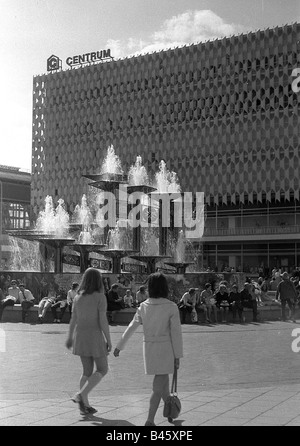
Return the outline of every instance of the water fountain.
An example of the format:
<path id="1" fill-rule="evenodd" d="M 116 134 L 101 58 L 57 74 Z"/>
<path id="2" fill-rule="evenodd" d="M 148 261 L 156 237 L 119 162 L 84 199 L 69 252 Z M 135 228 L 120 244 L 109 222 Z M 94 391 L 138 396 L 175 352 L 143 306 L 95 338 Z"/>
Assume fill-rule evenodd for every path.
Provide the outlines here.
<path id="1" fill-rule="evenodd" d="M 39 213 L 34 229 L 24 230 L 11 230 L 7 231 L 8 235 L 15 237 L 40 242 L 43 247 L 43 251 L 42 255 L 44 259 L 45 270 L 49 271 L 49 260 L 53 257 L 54 265 L 54 273 L 61 273 L 63 270 L 63 260 L 62 255 L 64 246 L 73 244 L 75 240 L 69 235 L 69 215 L 65 209 L 64 203 L 64 199 L 59 199 L 56 209 L 54 208 L 53 201 L 51 196 L 46 196 L 45 201 L 45 209 Z M 51 249 L 54 251 L 54 258 L 50 253 Z"/>
<path id="2" fill-rule="evenodd" d="M 157 219 L 160 212 L 160 205 L 158 200 L 156 204 L 152 196 L 157 190 L 157 186 L 151 186 L 147 172 L 145 168 L 142 164 L 142 158 L 137 156 L 135 164 L 130 168 L 128 176 L 129 185 L 127 189 L 128 193 L 134 193 L 136 199 L 134 205 L 138 206 L 140 210 L 140 220 L 144 219 L 147 224 L 143 227 L 142 223 L 133 228 L 133 245 L 138 254 L 131 255 L 132 258 L 146 264 L 146 269 L 149 274 L 155 271 L 157 262 L 161 261 L 166 258 L 165 252 L 160 252 L 159 245 L 157 250 L 157 245 L 155 231 L 158 228 L 147 227 L 149 223 L 153 223 L 152 219 Z M 143 246 L 141 246 L 141 241 L 147 239 L 147 249 Z M 158 233 L 158 239 L 161 237 Z"/>
<path id="3" fill-rule="evenodd" d="M 89 258 L 91 252 L 97 252 L 106 245 L 102 242 L 99 243 L 99 238 L 100 237 L 95 237 L 95 231 L 98 226 L 94 220 L 95 220 L 88 204 L 87 196 L 84 193 L 81 200 L 81 204 L 77 204 L 74 210 L 71 223 L 70 225 L 70 229 L 77 232 L 76 240 L 72 247 L 76 252 L 79 252 L 80 256 L 80 271 L 83 272 L 89 267 L 90 263 Z M 97 242 L 95 239 L 97 238 Z"/>
<path id="4" fill-rule="evenodd" d="M 159 171 L 155 175 L 155 183 L 158 191 L 152 193 L 152 197 L 155 198 L 158 193 L 161 198 L 159 198 L 160 203 L 159 210 L 159 216 L 160 238 L 159 236 L 160 244 L 160 254 L 167 254 L 168 232 L 168 227 L 164 226 L 162 219 L 163 202 L 163 196 L 164 194 L 168 195 L 172 194 L 172 199 L 170 202 L 170 208 L 169 212 L 170 218 L 170 224 L 169 229 L 173 236 L 174 228 L 174 201 L 182 196 L 181 189 L 176 173 L 167 169 L 166 163 L 163 159 L 159 164 Z"/>
<path id="5" fill-rule="evenodd" d="M 127 178 L 123 171 L 119 157 L 116 154 L 113 145 L 108 147 L 107 154 L 103 162 L 99 173 L 93 174 L 86 174 L 82 176 L 89 179 L 91 179 L 93 182 L 88 185 L 97 188 L 104 191 L 109 191 L 111 192 L 119 188 L 119 184 L 126 184 Z"/>
<path id="6" fill-rule="evenodd" d="M 85 177 L 94 181 L 88 184 L 102 192 L 114 192 L 116 199 L 116 223 L 115 227 L 108 227 L 105 223 L 103 214 L 101 213 L 101 209 L 98 210 L 97 217 L 98 224 L 104 223 L 104 237 L 107 243 L 99 249 L 98 252 L 111 259 L 113 273 L 120 273 L 121 267 L 121 259 L 128 256 L 134 252 L 131 246 L 125 246 L 120 244 L 120 236 L 122 232 L 126 231 L 128 227 L 127 223 L 124 224 L 124 219 L 121 221 L 118 214 L 120 197 L 120 185 L 127 186 L 127 177 L 122 169 L 121 162 L 112 145 L 107 149 L 107 154 L 102 164 L 101 169 L 99 174 L 83 175 Z M 101 202 L 100 195 L 99 197 L 99 203 Z"/>
<path id="7" fill-rule="evenodd" d="M 186 268 L 194 262 L 187 262 L 186 260 L 186 256 L 185 252 L 186 248 L 186 240 L 185 235 L 183 230 L 181 229 L 178 236 L 177 240 L 173 239 L 170 244 L 170 249 L 172 253 L 173 261 L 168 260 L 164 263 L 175 268 L 177 274 L 183 274 L 186 272 Z"/>

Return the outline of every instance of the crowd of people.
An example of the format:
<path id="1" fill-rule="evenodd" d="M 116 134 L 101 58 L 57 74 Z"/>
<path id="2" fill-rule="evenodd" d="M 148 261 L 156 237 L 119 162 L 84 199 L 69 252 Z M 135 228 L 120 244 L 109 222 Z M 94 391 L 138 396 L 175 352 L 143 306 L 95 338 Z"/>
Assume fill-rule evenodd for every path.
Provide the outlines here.
<path id="1" fill-rule="evenodd" d="M 201 318 L 200 313 L 204 313 L 204 322 L 209 323 L 227 323 L 229 312 L 232 312 L 232 321 L 234 322 L 238 319 L 240 323 L 245 323 L 245 318 L 243 312 L 245 308 L 251 309 L 253 316 L 253 322 L 258 322 L 259 314 L 258 308 L 267 304 L 271 304 L 281 306 L 281 321 L 291 320 L 295 323 L 295 310 L 297 305 L 300 305 L 300 275 L 289 275 L 286 271 L 282 273 L 274 268 L 271 279 L 260 277 L 256 281 L 248 277 L 240 290 L 237 283 L 229 284 L 225 281 L 221 281 L 218 285 L 217 289 L 213 292 L 211 283 L 206 283 L 203 290 L 200 291 L 196 288 L 191 288 L 183 294 L 178 304 L 181 317 L 181 323 L 185 324 L 189 315 L 188 321 L 192 323 L 199 323 Z M 289 310 L 289 315 L 286 314 L 286 306 Z"/>
<path id="2" fill-rule="evenodd" d="M 230 312 L 232 321 L 245 322 L 244 308 L 252 309 L 253 317 L 253 322 L 257 322 L 259 315 L 259 307 L 270 303 L 281 307 L 281 319 L 286 321 L 286 306 L 289 311 L 288 319 L 295 321 L 295 310 L 300 301 L 300 272 L 296 271 L 290 275 L 285 271 L 274 268 L 270 278 L 260 276 L 256 281 L 248 277 L 240 290 L 237 283 L 229 284 L 225 281 L 220 282 L 213 291 L 215 284 L 206 283 L 202 289 L 192 288 L 184 292 L 179 302 L 176 302 L 180 311 L 181 323 L 199 323 L 203 318 L 200 313 L 204 314 L 204 323 L 224 323 L 228 322 Z M 53 283 L 49 283 L 42 293 L 41 299 L 37 302 L 29 289 L 22 283 L 18 283 L 12 279 L 6 293 L 0 288 L 0 322 L 5 308 L 20 303 L 22 307 L 21 318 L 25 323 L 29 308 L 38 303 L 38 323 L 43 323 L 47 312 L 50 308 L 53 318 L 53 323 L 60 323 L 64 317 L 65 312 L 68 311 L 71 318 L 73 302 L 79 288 L 79 283 L 73 282 L 67 292 Z M 108 322 L 113 323 L 116 312 L 126 308 L 137 308 L 149 297 L 146 285 L 141 285 L 135 293 L 129 288 L 118 282 L 113 284 L 104 291 L 107 301 Z"/>
<path id="3" fill-rule="evenodd" d="M 78 294 L 79 282 L 73 282 L 67 292 L 62 288 L 58 287 L 55 283 L 50 283 L 41 291 L 41 298 L 37 301 L 30 290 L 26 288 L 23 283 L 19 283 L 12 279 L 6 293 L 0 287 L 0 321 L 1 321 L 4 309 L 7 307 L 12 307 L 16 304 L 21 304 L 22 310 L 22 322 L 26 322 L 28 311 L 34 304 L 38 305 L 37 311 L 38 315 L 37 322 L 41 324 L 45 321 L 46 313 L 50 310 L 53 317 L 53 323 L 59 323 L 63 320 L 65 312 L 68 311 L 71 319 L 74 298 Z M 110 318 L 110 322 L 114 322 L 113 318 L 115 312 L 125 308 L 138 308 L 140 304 L 148 298 L 148 293 L 145 286 L 140 286 L 136 293 L 132 293 L 131 289 L 126 289 L 124 294 L 124 286 L 120 283 L 114 283 L 107 292 L 105 292 L 108 307 L 107 310 Z"/>

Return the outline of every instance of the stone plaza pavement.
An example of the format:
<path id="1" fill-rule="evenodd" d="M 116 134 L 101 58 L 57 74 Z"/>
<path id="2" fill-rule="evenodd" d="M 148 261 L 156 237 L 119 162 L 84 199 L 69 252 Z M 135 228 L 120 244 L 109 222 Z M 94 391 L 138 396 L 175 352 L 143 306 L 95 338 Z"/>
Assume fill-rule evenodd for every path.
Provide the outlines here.
<path id="1" fill-rule="evenodd" d="M 296 337 L 300 332 L 299 323 L 273 321 L 260 323 L 205 325 L 183 325 L 184 354 L 179 371 L 178 394 L 182 403 L 182 412 L 172 425 L 163 417 L 161 404 L 156 417 L 157 426 L 175 428 L 193 426 L 300 426 L 300 353 L 292 351 L 292 342 L 300 346 Z M 80 360 L 64 347 L 68 324 L 46 324 L 42 325 L 15 323 L 0 323 L 0 426 L 143 426 L 146 420 L 152 377 L 144 374 L 142 355 L 142 326 L 133 336 L 119 358 L 109 355 L 109 372 L 103 380 L 91 393 L 90 403 L 99 410 L 96 414 L 87 417 L 81 416 L 76 405 L 70 399 L 77 389 L 81 368 Z M 117 342 L 125 326 L 110 326 L 114 346 Z M 292 332 L 299 328 L 299 333 Z"/>

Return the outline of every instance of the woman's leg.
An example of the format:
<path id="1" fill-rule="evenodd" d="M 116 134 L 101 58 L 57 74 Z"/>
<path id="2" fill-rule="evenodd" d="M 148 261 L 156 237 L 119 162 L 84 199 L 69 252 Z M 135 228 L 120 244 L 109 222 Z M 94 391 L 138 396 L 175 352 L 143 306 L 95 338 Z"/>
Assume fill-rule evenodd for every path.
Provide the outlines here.
<path id="1" fill-rule="evenodd" d="M 91 358 L 93 357 L 81 357 L 83 368 L 83 374 L 81 378 L 80 385 L 80 393 L 82 397 L 83 401 L 86 406 L 89 406 L 88 395 L 91 391 L 100 381 L 107 373 L 108 369 L 107 357 Z M 94 362 L 95 362 L 96 368 L 95 372 L 93 373 Z"/>
<path id="2" fill-rule="evenodd" d="M 41 318 L 44 318 L 48 309 L 52 304 L 51 301 L 49 301 L 47 300 L 44 305 L 41 316 L 43 317 Z"/>
<path id="3" fill-rule="evenodd" d="M 79 389 L 80 389 L 78 393 L 81 394 L 83 401 L 85 405 L 88 405 L 88 400 L 86 396 L 85 400 L 82 395 L 82 391 L 89 378 L 92 374 L 93 373 L 94 361 L 92 357 L 87 357 L 81 356 L 80 359 L 81 359 L 83 371 L 81 377 L 80 376 Z"/>
<path id="4" fill-rule="evenodd" d="M 42 317 L 42 315 L 45 303 L 46 303 L 46 300 L 42 299 L 39 303 L 38 310 L 38 316 L 41 317 Z"/>
<path id="5" fill-rule="evenodd" d="M 153 381 L 153 386 L 152 393 L 150 399 L 150 404 L 149 408 L 147 421 L 154 424 L 154 419 L 158 408 L 160 403 L 161 397 L 164 402 L 169 395 L 169 375 L 165 374 L 166 375 L 155 375 Z"/>
<path id="6" fill-rule="evenodd" d="M 205 321 L 208 321 L 206 322 L 210 321 L 210 311 L 208 306 L 207 305 L 203 305 L 204 313 L 204 317 Z"/>

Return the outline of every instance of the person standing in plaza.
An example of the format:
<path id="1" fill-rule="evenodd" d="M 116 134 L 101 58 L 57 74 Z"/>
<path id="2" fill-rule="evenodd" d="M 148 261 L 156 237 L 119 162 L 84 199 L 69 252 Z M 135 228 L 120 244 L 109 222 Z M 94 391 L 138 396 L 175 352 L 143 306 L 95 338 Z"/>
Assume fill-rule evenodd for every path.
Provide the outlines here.
<path id="1" fill-rule="evenodd" d="M 21 304 L 22 310 L 22 322 L 25 323 L 25 321 L 28 311 L 34 304 L 34 297 L 32 294 L 30 290 L 26 289 L 24 284 L 20 283 L 19 286 L 19 300 Z"/>
<path id="2" fill-rule="evenodd" d="M 123 334 L 114 351 L 114 356 L 117 357 L 137 328 L 142 324 L 144 334 L 143 353 L 145 372 L 148 375 L 154 375 L 152 390 L 147 418 L 145 426 L 155 426 L 154 420 L 161 400 L 165 401 L 169 395 L 169 374 L 174 374 L 174 368 L 179 369 L 180 359 L 183 355 L 183 347 L 181 327 L 179 312 L 176 304 L 168 299 L 169 290 L 166 277 L 161 273 L 154 273 L 149 276 L 148 286 L 149 298 L 145 301 L 141 303 L 134 317 Z"/>
<path id="3" fill-rule="evenodd" d="M 114 283 L 111 287 L 107 294 L 107 310 L 110 314 L 109 315 L 110 323 L 114 323 L 114 316 L 115 312 L 125 308 L 125 306 L 123 298 L 119 296 L 118 291 L 119 287 L 119 283 Z"/>
<path id="4" fill-rule="evenodd" d="M 74 299 L 73 308 L 66 345 L 67 349 L 71 349 L 74 355 L 80 356 L 83 370 L 79 384 L 79 390 L 72 399 L 74 402 L 78 403 L 81 414 L 88 414 L 95 413 L 97 410 L 90 406 L 88 396 L 91 391 L 101 380 L 107 374 L 108 368 L 108 362 L 107 357 L 112 347 L 109 327 L 106 315 L 107 307 L 107 302 L 103 287 L 102 276 L 98 269 L 94 268 L 88 268 L 83 275 L 77 294 Z"/>
<path id="5" fill-rule="evenodd" d="M 8 306 L 14 306 L 14 304 L 18 302 L 19 298 L 19 292 L 20 290 L 17 284 L 17 280 L 11 280 L 11 285 L 8 289 L 8 295 L 0 300 L 0 321 L 1 321 L 4 309 Z"/>
<path id="6" fill-rule="evenodd" d="M 290 316 L 293 322 L 296 322 L 295 317 L 295 303 L 297 300 L 297 291 L 295 286 L 292 280 L 290 280 L 288 273 L 284 272 L 281 276 L 282 281 L 278 284 L 276 292 L 276 299 L 280 298 L 281 305 L 282 321 L 286 321 L 286 305 L 287 303 L 290 310 Z"/>
<path id="7" fill-rule="evenodd" d="M 79 287 L 79 283 L 77 282 L 73 282 L 71 287 L 68 291 L 67 296 L 67 304 L 69 309 L 70 317 L 72 314 L 72 308 L 74 299 L 77 293 Z"/>
<path id="8" fill-rule="evenodd" d="M 108 291 L 107 298 L 108 311 L 117 311 L 124 308 L 124 301 L 122 297 L 120 297 L 118 293 L 119 285 L 120 284 L 116 283 L 112 285 L 110 290 Z"/>

